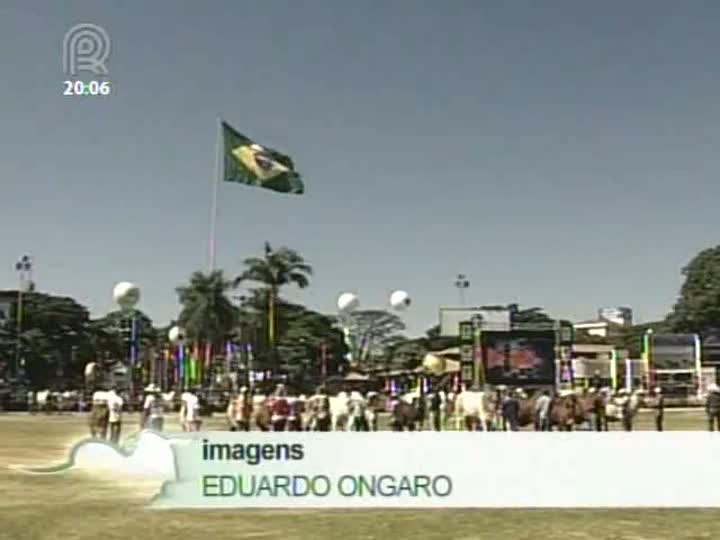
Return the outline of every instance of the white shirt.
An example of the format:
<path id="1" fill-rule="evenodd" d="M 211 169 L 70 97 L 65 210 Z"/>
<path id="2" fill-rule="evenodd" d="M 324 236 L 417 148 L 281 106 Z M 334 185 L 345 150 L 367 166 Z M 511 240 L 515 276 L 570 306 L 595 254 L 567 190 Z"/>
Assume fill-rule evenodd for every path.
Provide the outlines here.
<path id="1" fill-rule="evenodd" d="M 188 421 L 195 421 L 199 420 L 199 415 L 200 409 L 199 398 L 195 395 L 189 392 L 187 392 L 182 395 L 181 399 L 184 405 L 184 416 L 183 420 Z"/>
<path id="2" fill-rule="evenodd" d="M 543 393 L 537 400 L 535 405 L 535 409 L 541 419 L 546 419 L 548 416 L 551 403 L 551 398 Z"/>
<path id="3" fill-rule="evenodd" d="M 93 393 L 92 400 L 94 402 L 107 402 L 108 400 L 108 393 L 104 391 L 97 391 Z"/>
<path id="4" fill-rule="evenodd" d="M 144 410 L 149 410 L 149 416 L 152 418 L 162 418 L 164 415 L 164 408 L 162 400 L 156 396 L 151 394 L 146 396 L 144 403 Z"/>
<path id="5" fill-rule="evenodd" d="M 120 422 L 121 420 L 124 401 L 121 396 L 120 396 L 114 392 L 110 392 L 108 395 L 109 417 L 109 422 Z"/>

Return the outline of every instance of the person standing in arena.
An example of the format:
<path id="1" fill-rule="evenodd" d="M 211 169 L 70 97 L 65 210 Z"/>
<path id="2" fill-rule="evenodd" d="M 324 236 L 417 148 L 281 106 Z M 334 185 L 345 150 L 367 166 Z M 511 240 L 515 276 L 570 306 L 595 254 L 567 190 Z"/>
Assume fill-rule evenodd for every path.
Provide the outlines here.
<path id="1" fill-rule="evenodd" d="M 601 388 L 595 396 L 592 403 L 592 407 L 595 424 L 595 431 L 601 432 L 604 431 L 608 431 L 608 423 L 606 411 L 607 404 L 609 397 L 609 388 Z"/>
<path id="2" fill-rule="evenodd" d="M 442 415 L 441 411 L 442 403 L 441 389 L 435 389 L 430 398 L 430 407 L 429 405 L 431 420 L 432 418 L 432 427 L 434 431 L 442 431 Z"/>
<path id="3" fill-rule="evenodd" d="M 511 393 L 509 391 L 507 398 L 503 403 L 503 417 L 505 424 L 510 431 L 518 431 L 519 414 L 520 410 L 520 405 L 517 392 Z"/>
<path id="4" fill-rule="evenodd" d="M 200 408 L 199 389 L 194 392 L 189 390 L 189 391 L 183 393 L 181 397 L 180 422 L 184 431 L 196 432 L 201 430 L 200 429 L 202 422 L 200 415 Z"/>
<path id="5" fill-rule="evenodd" d="M 325 385 L 320 385 L 317 390 L 313 400 L 314 404 L 313 413 L 314 430 L 321 431 L 327 432 L 331 430 L 332 424 L 332 419 L 330 401 Z"/>
<path id="6" fill-rule="evenodd" d="M 107 437 L 109 412 L 108 407 L 108 395 L 106 391 L 98 389 L 92 394 L 92 408 L 89 421 L 91 436 L 94 438 L 106 439 Z"/>
<path id="7" fill-rule="evenodd" d="M 495 417 L 500 419 L 501 423 L 499 427 L 503 432 L 507 430 L 506 420 L 503 412 L 503 405 L 506 399 L 506 386 L 502 385 L 498 385 L 495 389 Z"/>
<path id="8" fill-rule="evenodd" d="M 654 389 L 655 405 L 655 420 L 656 430 L 660 432 L 663 431 L 664 413 L 664 397 L 661 388 L 657 387 Z"/>
<path id="9" fill-rule="evenodd" d="M 252 397 L 247 387 L 243 385 L 240 389 L 235 399 L 230 400 L 227 412 L 228 420 L 231 427 L 231 431 L 250 431 L 252 410 L 253 408 L 252 401 Z"/>
<path id="10" fill-rule="evenodd" d="M 631 395 L 625 390 L 621 390 L 619 399 L 622 413 L 622 419 L 623 429 L 626 431 L 633 431 L 633 419 L 634 411 L 633 411 Z"/>
<path id="11" fill-rule="evenodd" d="M 550 417 L 550 411 L 551 399 L 549 390 L 544 390 L 535 403 L 536 427 L 536 431 L 549 431 Z"/>
<path id="12" fill-rule="evenodd" d="M 708 394 L 706 400 L 706 412 L 708 420 L 709 431 L 716 431 L 716 425 L 719 432 L 720 430 L 720 387 L 714 383 L 708 386 Z"/>
<path id="13" fill-rule="evenodd" d="M 109 408 L 108 419 L 111 442 L 118 444 L 120 439 L 122 420 L 122 412 L 124 401 L 122 397 L 117 392 L 115 386 L 108 392 L 107 396 L 108 410 Z"/>
<path id="14" fill-rule="evenodd" d="M 143 415 L 141 425 L 146 429 L 157 431 L 162 431 L 164 422 L 164 406 L 160 394 L 159 388 L 156 385 L 152 384 L 145 388 L 146 395 L 143 407 Z"/>
<path id="15" fill-rule="evenodd" d="M 28 391 L 27 394 L 27 403 L 28 411 L 31 415 L 36 413 L 35 400 L 35 392 L 33 391 Z"/>
<path id="16" fill-rule="evenodd" d="M 273 431 L 285 431 L 290 410 L 290 406 L 287 397 L 287 393 L 284 384 L 278 384 L 274 396 L 271 407 L 271 414 L 272 412 L 271 422 Z"/>

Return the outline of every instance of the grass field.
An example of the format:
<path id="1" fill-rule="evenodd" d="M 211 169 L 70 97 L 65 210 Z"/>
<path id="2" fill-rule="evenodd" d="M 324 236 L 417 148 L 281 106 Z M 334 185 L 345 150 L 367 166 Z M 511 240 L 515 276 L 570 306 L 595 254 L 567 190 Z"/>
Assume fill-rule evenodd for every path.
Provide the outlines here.
<path id="1" fill-rule="evenodd" d="M 140 486 L 101 480 L 81 471 L 69 472 L 72 482 L 65 476 L 31 476 L 2 466 L 0 470 L 0 540 L 135 540 L 228 540 L 232 539 L 383 540 L 394 538 L 458 540 L 507 538 L 535 540 L 554 539 L 642 540 L 661 539 L 675 540 L 709 538 L 720 531 L 720 510 L 590 510 L 577 511 L 501 510 L 367 511 L 148 511 L 143 508 L 157 486 Z M 0 464 L 48 464 L 64 460 L 71 445 L 87 435 L 85 418 L 71 415 L 49 417 L 0 414 Z M 699 411 L 667 411 L 666 430 L 684 430 L 705 429 L 704 418 Z M 653 424 L 651 416 L 642 414 L 638 429 L 646 429 Z M 127 425 L 125 431 L 131 434 L 137 426 Z M 218 421 L 212 421 L 208 428 L 219 427 Z"/>

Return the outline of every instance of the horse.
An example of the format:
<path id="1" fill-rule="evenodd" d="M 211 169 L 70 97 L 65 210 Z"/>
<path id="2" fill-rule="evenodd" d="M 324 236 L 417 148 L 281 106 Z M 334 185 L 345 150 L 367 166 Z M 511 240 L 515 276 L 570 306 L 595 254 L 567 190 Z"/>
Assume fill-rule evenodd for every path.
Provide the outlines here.
<path id="1" fill-rule="evenodd" d="M 347 425 L 350 415 L 350 398 L 346 391 L 341 391 L 335 396 L 329 397 L 332 431 L 339 431 L 344 430 Z"/>
<path id="2" fill-rule="evenodd" d="M 349 415 L 345 427 L 346 431 L 369 431 L 370 429 L 367 414 L 368 405 L 364 396 L 358 392 L 355 391 L 351 393 L 348 406 L 349 410 Z"/>
<path id="3" fill-rule="evenodd" d="M 608 422 L 622 422 L 625 430 L 632 431 L 632 422 L 635 417 L 644 403 L 644 398 L 643 394 L 639 392 L 635 392 L 630 396 L 619 396 L 609 401 L 606 407 L 606 417 Z"/>
<path id="4" fill-rule="evenodd" d="M 370 431 L 378 431 L 379 412 L 382 408 L 381 397 L 378 392 L 371 391 L 367 393 L 366 398 L 367 408 L 366 406 L 365 416 L 369 432 Z"/>
<path id="5" fill-rule="evenodd" d="M 521 428 L 536 424 L 535 423 L 536 419 L 536 404 L 537 398 L 534 399 L 526 398 L 519 399 L 518 427 Z"/>
<path id="6" fill-rule="evenodd" d="M 253 396 L 252 401 L 252 417 L 257 428 L 261 431 L 267 432 L 271 430 L 271 423 L 272 415 L 267 396 L 258 393 Z"/>
<path id="7" fill-rule="evenodd" d="M 578 419 L 585 420 L 586 409 L 576 395 L 572 394 L 558 395 L 552 401 L 550 411 L 550 429 L 556 428 L 560 431 L 573 431 Z"/>
<path id="8" fill-rule="evenodd" d="M 406 404 L 415 408 L 414 416 L 415 418 L 415 429 L 421 431 L 425 429 L 425 424 L 428 416 L 429 404 L 429 400 L 427 395 L 416 390 L 416 391 L 409 392 L 401 396 L 400 400 Z"/>
<path id="9" fill-rule="evenodd" d="M 402 399 L 396 400 L 393 404 L 391 414 L 391 426 L 394 431 L 418 431 L 418 425 L 422 420 L 422 414 L 419 403 L 421 398 L 412 394 L 407 394 Z"/>
<path id="10" fill-rule="evenodd" d="M 494 392 L 467 390 L 459 393 L 455 400 L 455 412 L 458 432 L 464 426 L 467 431 L 476 431 L 480 428 L 484 431 L 488 431 L 495 425 L 496 409 L 496 398 Z"/>
<path id="11" fill-rule="evenodd" d="M 330 400 L 326 394 L 316 394 L 308 400 L 308 408 L 310 413 L 310 417 L 306 427 L 307 431 L 322 431 L 327 432 L 331 430 L 333 426 Z"/>
<path id="12" fill-rule="evenodd" d="M 38 391 L 36 395 L 36 407 L 39 412 L 43 412 L 46 414 L 51 414 L 53 407 L 53 395 L 50 390 L 47 389 L 42 391 Z"/>
<path id="13" fill-rule="evenodd" d="M 586 430 L 592 430 L 592 415 L 596 405 L 596 395 L 592 393 L 588 393 L 580 396 L 573 394 L 568 396 L 571 402 L 571 407 L 573 415 L 573 426 L 579 427 L 584 426 Z"/>
<path id="14" fill-rule="evenodd" d="M 303 415 L 305 411 L 305 407 L 306 403 L 304 398 L 298 397 L 296 398 L 288 398 L 290 409 L 290 414 L 288 418 L 286 431 L 303 431 Z"/>

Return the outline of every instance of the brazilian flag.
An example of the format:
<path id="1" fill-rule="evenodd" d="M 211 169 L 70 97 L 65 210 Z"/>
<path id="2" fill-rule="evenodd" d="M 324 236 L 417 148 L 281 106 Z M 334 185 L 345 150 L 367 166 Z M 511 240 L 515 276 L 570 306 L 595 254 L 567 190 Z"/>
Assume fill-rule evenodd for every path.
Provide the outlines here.
<path id="1" fill-rule="evenodd" d="M 238 132 L 226 123 L 222 122 L 224 150 L 224 167 L 223 177 L 224 181 L 256 186 L 283 193 L 304 194 L 304 185 L 300 175 L 295 171 L 291 158 L 272 149 L 260 145 Z"/>

